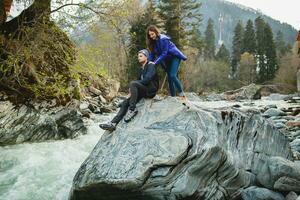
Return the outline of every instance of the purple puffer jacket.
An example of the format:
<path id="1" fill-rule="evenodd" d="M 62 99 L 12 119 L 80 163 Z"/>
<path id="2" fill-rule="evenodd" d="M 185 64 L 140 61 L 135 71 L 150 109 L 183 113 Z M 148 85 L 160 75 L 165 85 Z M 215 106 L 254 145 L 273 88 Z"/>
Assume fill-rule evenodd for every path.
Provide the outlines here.
<path id="1" fill-rule="evenodd" d="M 159 39 L 155 41 L 154 49 L 151 53 L 149 57 L 150 61 L 154 61 L 154 62 L 155 66 L 156 65 L 161 63 L 165 66 L 163 67 L 167 67 L 167 63 L 169 63 L 172 59 L 172 58 L 176 57 L 182 60 L 186 60 L 187 58 L 175 45 L 170 39 L 169 37 L 161 33 Z M 157 57 L 155 61 L 154 60 L 155 58 L 156 55 Z"/>

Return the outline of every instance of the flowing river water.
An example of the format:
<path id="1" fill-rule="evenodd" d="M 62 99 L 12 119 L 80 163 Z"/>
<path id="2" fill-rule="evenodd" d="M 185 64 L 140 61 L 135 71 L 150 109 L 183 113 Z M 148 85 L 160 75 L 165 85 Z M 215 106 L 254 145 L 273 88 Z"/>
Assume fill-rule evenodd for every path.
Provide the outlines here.
<path id="1" fill-rule="evenodd" d="M 103 132 L 98 126 L 99 123 L 110 119 L 112 115 L 96 117 L 98 119 L 88 120 L 84 121 L 88 126 L 88 134 L 79 137 L 75 139 L 69 139 L 57 141 L 51 141 L 39 143 L 28 143 L 2 147 L 0 147 L 0 200 L 67 200 L 72 183 L 73 178 L 80 166 L 90 153 L 100 138 Z"/>

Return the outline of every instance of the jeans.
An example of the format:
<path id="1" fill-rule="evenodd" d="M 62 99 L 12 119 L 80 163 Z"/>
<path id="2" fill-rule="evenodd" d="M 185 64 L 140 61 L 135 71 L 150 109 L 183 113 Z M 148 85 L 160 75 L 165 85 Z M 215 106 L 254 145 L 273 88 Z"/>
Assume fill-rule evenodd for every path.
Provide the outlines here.
<path id="1" fill-rule="evenodd" d="M 181 60 L 177 58 L 173 58 L 169 64 L 168 65 L 166 70 L 168 78 L 169 88 L 172 97 L 176 95 L 176 88 L 179 93 L 183 93 L 183 89 L 181 83 L 178 78 L 177 76 Z"/>
<path id="2" fill-rule="evenodd" d="M 134 110 L 136 107 L 136 105 L 142 98 L 147 97 L 146 93 L 147 89 L 144 85 L 136 81 L 132 81 L 129 86 L 131 95 L 130 96 L 130 97 L 124 100 L 121 104 L 120 110 L 119 111 L 115 117 L 113 118 L 111 122 L 118 124 L 126 114 L 128 110 L 128 107 L 130 110 Z"/>
<path id="3" fill-rule="evenodd" d="M 135 110 L 137 102 L 142 98 L 145 97 L 147 97 L 147 87 L 143 85 L 143 84 L 136 81 L 132 81 L 130 84 L 129 89 L 130 87 L 130 93 L 131 95 L 129 99 L 129 109 L 131 110 Z"/>

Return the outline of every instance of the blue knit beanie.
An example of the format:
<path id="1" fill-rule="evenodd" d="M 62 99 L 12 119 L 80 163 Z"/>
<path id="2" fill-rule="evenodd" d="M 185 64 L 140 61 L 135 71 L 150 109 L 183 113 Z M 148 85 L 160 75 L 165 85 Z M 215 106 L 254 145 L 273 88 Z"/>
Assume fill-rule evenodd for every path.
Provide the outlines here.
<path id="1" fill-rule="evenodd" d="M 147 49 L 143 49 L 141 50 L 137 53 L 141 53 L 144 54 L 148 59 L 149 57 L 149 51 Z"/>

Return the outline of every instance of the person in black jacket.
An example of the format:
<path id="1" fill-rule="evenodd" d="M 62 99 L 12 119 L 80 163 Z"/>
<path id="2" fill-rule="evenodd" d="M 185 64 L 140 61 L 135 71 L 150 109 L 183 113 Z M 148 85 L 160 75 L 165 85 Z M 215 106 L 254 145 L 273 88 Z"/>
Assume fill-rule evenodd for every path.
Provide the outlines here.
<path id="1" fill-rule="evenodd" d="M 124 121 L 127 123 L 137 115 L 138 111 L 136 107 L 137 102 L 144 98 L 153 98 L 156 94 L 158 90 L 159 86 L 159 81 L 155 66 L 153 62 L 148 61 L 149 54 L 148 50 L 144 49 L 138 52 L 138 60 L 141 65 L 141 68 L 139 76 L 137 80 L 130 82 L 129 89 L 129 98 L 125 99 L 121 104 L 120 109 L 116 116 L 112 120 L 111 122 L 99 125 L 102 129 L 111 131 L 115 130 L 117 125 L 124 117 Z"/>

